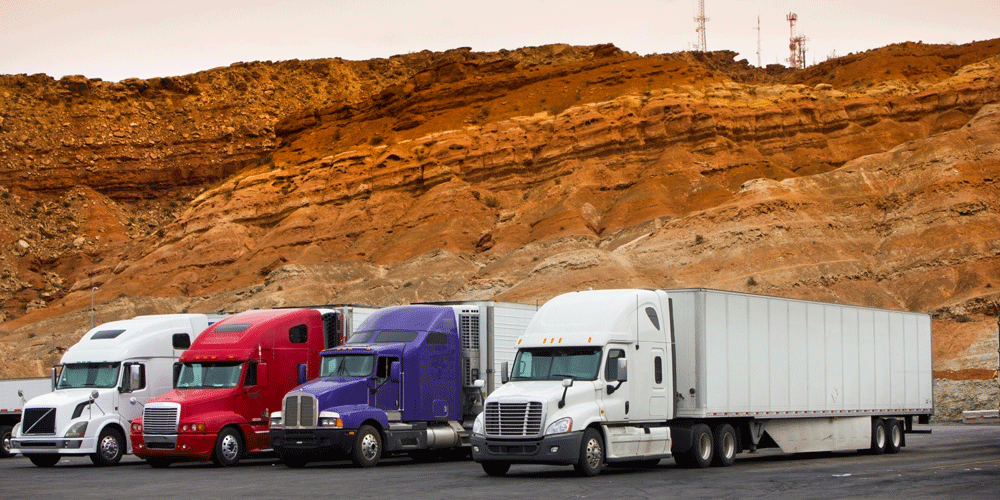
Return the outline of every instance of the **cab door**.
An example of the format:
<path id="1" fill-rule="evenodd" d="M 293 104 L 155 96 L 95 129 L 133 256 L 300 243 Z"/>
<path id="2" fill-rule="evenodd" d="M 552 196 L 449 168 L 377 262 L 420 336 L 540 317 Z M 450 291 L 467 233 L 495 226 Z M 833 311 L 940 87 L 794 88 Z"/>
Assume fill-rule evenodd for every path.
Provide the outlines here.
<path id="1" fill-rule="evenodd" d="M 394 356 L 380 356 L 377 361 L 376 370 L 376 378 L 375 407 L 379 408 L 388 413 L 401 411 L 401 381 L 392 379 L 391 374 L 391 367 L 393 363 L 400 363 L 399 358 Z"/>
<path id="2" fill-rule="evenodd" d="M 618 359 L 625 359 L 628 364 L 627 349 L 611 345 L 607 350 L 601 376 L 603 382 L 598 389 L 602 396 L 603 406 L 602 418 L 605 423 L 622 422 L 629 420 L 630 404 L 629 397 L 629 381 L 624 381 L 619 386 L 618 373 Z"/>

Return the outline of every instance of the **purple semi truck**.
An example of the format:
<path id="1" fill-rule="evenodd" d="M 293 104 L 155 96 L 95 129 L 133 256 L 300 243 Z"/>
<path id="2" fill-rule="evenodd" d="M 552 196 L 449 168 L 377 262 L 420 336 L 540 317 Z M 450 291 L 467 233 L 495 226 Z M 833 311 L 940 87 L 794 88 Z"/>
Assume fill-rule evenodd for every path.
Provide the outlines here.
<path id="1" fill-rule="evenodd" d="M 469 450 L 471 424 L 482 409 L 482 397 L 499 384 L 499 364 L 513 359 L 516 339 L 522 335 L 535 310 L 532 306 L 488 301 L 431 305 L 398 306 L 377 311 L 363 322 L 346 344 L 322 352 L 319 378 L 297 387 L 285 395 L 281 411 L 270 414 L 271 445 L 289 467 L 302 467 L 309 463 L 349 458 L 359 467 L 375 466 L 384 455 L 400 453 L 422 458 L 440 452 Z"/>

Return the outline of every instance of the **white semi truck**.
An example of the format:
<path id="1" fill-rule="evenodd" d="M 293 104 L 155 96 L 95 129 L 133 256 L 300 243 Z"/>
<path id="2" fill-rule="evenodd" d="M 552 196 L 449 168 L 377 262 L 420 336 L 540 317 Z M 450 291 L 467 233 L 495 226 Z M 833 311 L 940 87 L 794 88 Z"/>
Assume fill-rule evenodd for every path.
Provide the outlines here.
<path id="1" fill-rule="evenodd" d="M 928 315 L 704 289 L 676 290 L 608 290 L 577 292 L 558 296 L 540 308 L 517 343 L 518 350 L 508 381 L 485 399 L 484 412 L 477 417 L 471 438 L 473 459 L 490 475 L 505 475 L 511 464 L 571 464 L 583 475 L 597 475 L 605 465 L 651 465 L 671 456 L 681 467 L 729 466 L 738 452 L 776 446 L 786 453 L 865 449 L 877 454 L 898 452 L 914 423 L 928 423 L 933 412 L 930 319 Z"/>
<path id="2" fill-rule="evenodd" d="M 215 319 L 203 314 L 147 315 L 103 324 L 86 333 L 79 342 L 68 349 L 52 372 L 52 391 L 33 398 L 24 404 L 21 422 L 15 425 L 10 440 L 10 452 L 24 454 L 38 467 L 52 467 L 64 456 L 89 456 L 95 465 L 112 465 L 118 463 L 124 453 L 131 453 L 131 445 L 127 439 L 130 421 L 141 414 L 143 404 L 153 397 L 172 389 L 174 368 L 179 355 Z"/>
<path id="3" fill-rule="evenodd" d="M 5 458 L 13 455 L 10 451 L 10 439 L 13 426 L 20 421 L 24 403 L 36 396 L 49 392 L 53 389 L 50 377 L 41 377 L 39 378 L 32 378 L 0 380 L 0 458 Z"/>

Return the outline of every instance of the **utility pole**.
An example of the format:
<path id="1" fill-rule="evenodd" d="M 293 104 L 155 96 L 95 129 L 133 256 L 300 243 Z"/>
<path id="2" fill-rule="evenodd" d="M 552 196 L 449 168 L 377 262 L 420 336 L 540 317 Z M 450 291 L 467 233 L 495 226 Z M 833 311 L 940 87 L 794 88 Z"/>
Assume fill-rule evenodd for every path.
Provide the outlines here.
<path id="1" fill-rule="evenodd" d="M 757 34 L 757 53 L 756 51 L 757 59 L 757 66 L 762 68 L 761 55 L 761 34 L 760 21 L 760 17 L 758 14 L 757 19 L 757 25 L 756 29 L 758 33 Z"/>

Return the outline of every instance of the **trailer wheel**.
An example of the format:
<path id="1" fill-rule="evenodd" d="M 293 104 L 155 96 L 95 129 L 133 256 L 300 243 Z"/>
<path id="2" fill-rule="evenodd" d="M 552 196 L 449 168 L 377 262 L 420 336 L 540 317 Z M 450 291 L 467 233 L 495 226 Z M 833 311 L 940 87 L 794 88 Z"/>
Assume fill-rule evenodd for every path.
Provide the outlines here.
<path id="1" fill-rule="evenodd" d="M 150 458 L 146 459 L 147 464 L 156 469 L 161 469 L 168 468 L 173 462 L 172 460 L 160 457 Z"/>
<path id="2" fill-rule="evenodd" d="M 881 418 L 876 418 L 872 421 L 871 444 L 869 451 L 872 455 L 881 455 L 886 451 L 887 443 L 887 439 L 885 422 Z"/>
<path id="3" fill-rule="evenodd" d="M 481 463 L 483 469 L 486 474 L 490 476 L 497 477 L 504 476 L 509 471 L 511 464 L 507 462 L 491 461 Z"/>
<path id="4" fill-rule="evenodd" d="M 599 474 L 604 464 L 604 453 L 603 442 L 600 433 L 593 428 L 589 428 L 584 431 L 578 462 L 574 464 L 574 468 L 580 475 L 587 476 L 595 476 Z"/>
<path id="5" fill-rule="evenodd" d="M 0 427 L 0 458 L 4 458 L 12 456 L 12 453 L 10 452 L 11 446 L 10 442 L 11 438 L 12 430 L 12 426 L 4 425 Z"/>
<path id="6" fill-rule="evenodd" d="M 60 461 L 62 455 L 54 454 L 33 454 L 31 455 L 26 455 L 33 464 L 38 467 L 47 468 L 52 467 Z"/>
<path id="7" fill-rule="evenodd" d="M 354 464 L 359 467 L 370 467 L 376 465 L 381 457 L 382 449 L 382 443 L 381 436 L 377 430 L 370 425 L 362 425 L 358 430 L 354 444 L 352 455 L 352 459 Z"/>
<path id="8" fill-rule="evenodd" d="M 710 466 L 713 460 L 714 440 L 711 431 L 707 425 L 701 424 L 695 424 L 692 428 L 692 445 L 690 449 L 685 452 L 685 457 L 678 462 L 678 465 L 689 468 L 704 468 Z"/>
<path id="9" fill-rule="evenodd" d="M 903 432 L 902 425 L 900 421 L 896 419 L 887 419 L 885 422 L 886 436 L 887 438 L 885 452 L 891 454 L 899 453 L 902 446 Z"/>
<path id="10" fill-rule="evenodd" d="M 713 465 L 725 467 L 730 466 L 734 463 L 736 451 L 736 437 L 735 432 L 730 424 L 723 424 L 716 426 L 713 430 L 714 437 L 713 458 Z"/>
<path id="11" fill-rule="evenodd" d="M 96 466 L 108 466 L 117 464 L 121 459 L 125 450 L 125 440 L 123 435 L 116 429 L 107 426 L 100 434 L 97 443 L 97 451 L 89 456 L 91 460 Z"/>
<path id="12" fill-rule="evenodd" d="M 240 460 L 243 453 L 243 441 L 240 433 L 232 427 L 226 427 L 221 430 L 217 439 L 212 456 L 212 462 L 221 467 L 235 466 Z"/>

